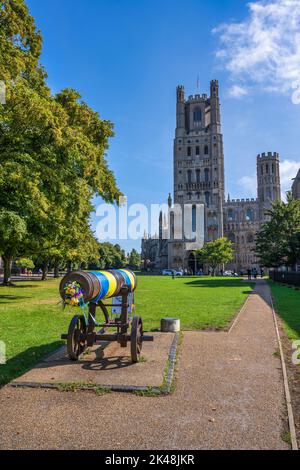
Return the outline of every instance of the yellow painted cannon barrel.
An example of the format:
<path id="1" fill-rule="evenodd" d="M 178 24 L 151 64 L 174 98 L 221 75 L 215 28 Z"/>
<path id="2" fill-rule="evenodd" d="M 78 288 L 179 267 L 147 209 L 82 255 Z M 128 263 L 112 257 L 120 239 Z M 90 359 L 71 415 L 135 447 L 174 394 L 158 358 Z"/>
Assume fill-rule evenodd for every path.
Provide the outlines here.
<path id="1" fill-rule="evenodd" d="M 95 303 L 101 300 L 111 298 L 120 295 L 121 290 L 125 285 L 131 293 L 136 289 L 137 281 L 135 274 L 131 271 L 126 269 L 119 269 L 117 270 L 93 271 L 94 272 L 77 271 L 69 273 L 62 279 L 60 286 L 60 295 L 64 301 L 72 299 L 72 302 L 66 302 L 75 305 L 79 305 L 91 302 Z"/>

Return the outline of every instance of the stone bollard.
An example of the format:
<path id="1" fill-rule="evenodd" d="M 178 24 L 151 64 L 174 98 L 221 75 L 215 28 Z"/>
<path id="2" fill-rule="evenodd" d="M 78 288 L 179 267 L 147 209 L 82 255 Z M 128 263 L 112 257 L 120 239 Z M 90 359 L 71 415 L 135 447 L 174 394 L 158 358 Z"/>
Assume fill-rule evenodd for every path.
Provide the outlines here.
<path id="1" fill-rule="evenodd" d="M 162 319 L 161 320 L 161 332 L 166 332 L 164 333 L 171 332 L 179 332 L 181 328 L 180 323 L 180 319 L 170 318 L 164 318 Z"/>

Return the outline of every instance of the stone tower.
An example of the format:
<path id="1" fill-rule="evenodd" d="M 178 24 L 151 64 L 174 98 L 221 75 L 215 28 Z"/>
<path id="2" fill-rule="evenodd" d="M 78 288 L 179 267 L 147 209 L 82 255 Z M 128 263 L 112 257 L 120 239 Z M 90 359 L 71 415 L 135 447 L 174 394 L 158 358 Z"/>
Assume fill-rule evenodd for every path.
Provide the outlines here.
<path id="1" fill-rule="evenodd" d="M 186 100 L 183 86 L 177 86 L 177 97 L 176 128 L 174 144 L 174 203 L 182 205 L 186 204 L 205 203 L 205 240 L 210 241 L 223 236 L 223 216 L 224 188 L 224 167 L 223 138 L 221 132 L 220 103 L 219 96 L 219 85 L 217 79 L 210 82 L 210 96 L 197 94 L 190 96 Z"/>
<path id="2" fill-rule="evenodd" d="M 257 155 L 257 182 L 258 200 L 260 208 L 260 219 L 264 221 L 265 217 L 264 210 L 270 208 L 272 201 L 281 200 L 280 168 L 280 158 L 278 153 L 274 152 L 269 152 Z"/>

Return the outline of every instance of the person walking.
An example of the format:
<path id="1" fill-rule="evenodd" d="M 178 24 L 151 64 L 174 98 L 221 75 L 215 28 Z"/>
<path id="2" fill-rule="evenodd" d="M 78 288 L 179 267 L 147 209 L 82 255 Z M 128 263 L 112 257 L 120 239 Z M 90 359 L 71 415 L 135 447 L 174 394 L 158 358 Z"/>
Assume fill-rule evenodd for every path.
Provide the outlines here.
<path id="1" fill-rule="evenodd" d="M 249 267 L 247 270 L 248 280 L 251 280 L 252 279 L 251 270 Z"/>
<path id="2" fill-rule="evenodd" d="M 260 271 L 261 276 L 262 280 L 264 276 L 264 270 L 262 267 Z"/>

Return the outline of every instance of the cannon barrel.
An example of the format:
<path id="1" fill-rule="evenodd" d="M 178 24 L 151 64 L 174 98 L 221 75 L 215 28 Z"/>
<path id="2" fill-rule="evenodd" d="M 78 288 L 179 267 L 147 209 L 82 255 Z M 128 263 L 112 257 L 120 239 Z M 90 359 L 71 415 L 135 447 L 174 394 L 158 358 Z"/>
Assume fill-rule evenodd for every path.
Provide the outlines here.
<path id="1" fill-rule="evenodd" d="M 131 271 L 127 269 L 118 269 L 116 270 L 109 270 L 85 272 L 86 271 L 76 271 L 68 273 L 62 280 L 60 284 L 60 294 L 63 300 L 65 300 L 66 294 L 66 286 L 76 281 L 82 288 L 85 303 L 89 302 L 96 303 L 101 300 L 111 298 L 120 295 L 122 288 L 126 286 L 131 293 L 136 289 L 137 281 L 135 274 Z"/>

